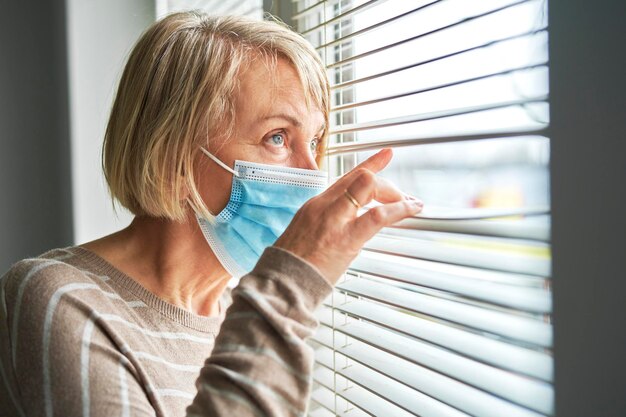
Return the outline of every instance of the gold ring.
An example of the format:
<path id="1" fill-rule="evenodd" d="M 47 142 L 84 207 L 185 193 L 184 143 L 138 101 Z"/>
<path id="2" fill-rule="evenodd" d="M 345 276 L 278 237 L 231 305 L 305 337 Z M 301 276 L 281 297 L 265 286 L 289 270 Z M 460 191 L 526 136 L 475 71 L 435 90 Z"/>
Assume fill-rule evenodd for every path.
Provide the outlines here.
<path id="1" fill-rule="evenodd" d="M 361 206 L 354 196 L 346 189 L 344 190 L 344 194 L 349 201 L 358 209 L 362 208 L 361 207 Z"/>

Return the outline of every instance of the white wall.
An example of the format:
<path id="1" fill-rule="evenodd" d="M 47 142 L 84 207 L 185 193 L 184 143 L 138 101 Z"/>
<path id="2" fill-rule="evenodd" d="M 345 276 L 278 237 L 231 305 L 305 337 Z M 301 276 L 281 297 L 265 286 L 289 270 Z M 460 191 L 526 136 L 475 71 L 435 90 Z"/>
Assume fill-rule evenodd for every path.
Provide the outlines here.
<path id="1" fill-rule="evenodd" d="M 208 13 L 220 15 L 246 15 L 256 18 L 261 19 L 263 14 L 263 0 L 156 0 L 157 19 L 167 14 L 172 12 L 193 9 L 197 9 L 202 10 Z"/>
<path id="2" fill-rule="evenodd" d="M 132 217 L 127 211 L 119 210 L 115 215 L 101 168 L 101 147 L 107 120 L 114 95 L 128 53 L 139 36 L 155 19 L 155 0 L 67 0 L 67 29 L 71 132 L 72 182 L 74 225 L 74 243 L 82 243 L 109 234 L 126 226 Z"/>

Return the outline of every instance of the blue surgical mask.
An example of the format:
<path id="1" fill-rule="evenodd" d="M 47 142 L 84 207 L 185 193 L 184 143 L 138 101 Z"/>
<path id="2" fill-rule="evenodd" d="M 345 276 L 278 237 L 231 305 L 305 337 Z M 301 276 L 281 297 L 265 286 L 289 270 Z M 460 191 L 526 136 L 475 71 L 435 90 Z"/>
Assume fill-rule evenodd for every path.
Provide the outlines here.
<path id="1" fill-rule="evenodd" d="M 327 172 L 263 164 L 236 160 L 232 169 L 202 147 L 203 152 L 220 166 L 233 174 L 233 179 L 230 199 L 226 207 L 216 216 L 214 222 L 197 215 L 198 222 L 204 236 L 223 267 L 235 278 L 239 278 L 252 270 L 266 247 L 271 246 L 285 230 L 298 210 L 306 201 L 322 192 L 328 186 Z"/>

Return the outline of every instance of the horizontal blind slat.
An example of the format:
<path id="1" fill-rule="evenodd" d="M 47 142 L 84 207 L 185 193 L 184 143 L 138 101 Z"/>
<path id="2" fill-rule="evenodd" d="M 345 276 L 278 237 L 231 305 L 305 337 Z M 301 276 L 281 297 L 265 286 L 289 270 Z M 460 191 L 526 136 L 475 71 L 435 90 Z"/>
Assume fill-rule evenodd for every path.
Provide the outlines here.
<path id="1" fill-rule="evenodd" d="M 329 368 L 322 366 L 315 366 L 313 372 L 313 378 L 315 382 L 328 389 L 332 391 L 335 391 L 334 375 L 332 369 L 333 368 Z"/>
<path id="2" fill-rule="evenodd" d="M 333 392 L 324 387 L 320 385 L 318 387 L 313 389 L 311 395 L 311 399 L 328 411 L 333 412 L 335 408 L 334 401 L 334 396 Z"/>
<path id="3" fill-rule="evenodd" d="M 464 383 L 475 387 L 526 407 L 545 413 L 551 412 L 552 408 L 553 389 L 549 384 L 517 375 L 455 354 L 427 343 L 390 332 L 368 323 L 355 321 L 346 324 L 335 326 L 334 330 L 341 332 L 362 342 L 372 347 L 387 353 L 385 363 L 390 364 L 398 357 Z M 378 357 L 381 353 L 363 345 L 357 349 L 352 344 L 344 349 L 354 351 L 354 357 L 362 355 L 362 350 L 369 350 L 373 357 Z M 403 380 L 397 376 L 397 372 L 407 372 L 405 364 L 388 369 L 385 374 L 395 379 Z M 340 348 L 340 353 L 345 350 Z"/>
<path id="4" fill-rule="evenodd" d="M 473 82 L 501 76 L 513 74 L 518 72 L 547 66 L 547 62 L 538 63 L 509 69 L 460 80 L 423 88 L 415 90 L 411 90 L 396 94 L 382 97 L 365 101 L 357 102 L 336 106 L 331 108 L 331 113 L 351 109 L 401 98 L 409 96 L 413 96 L 425 93 Z"/>
<path id="5" fill-rule="evenodd" d="M 518 346 L 461 329 L 432 319 L 404 314 L 383 306 L 366 301 L 356 299 L 349 302 L 339 304 L 333 307 L 336 311 L 343 312 L 381 326 L 434 343 L 465 356 L 505 369 L 524 374 L 549 382 L 553 381 L 553 373 L 552 356 L 544 352 Z M 321 327 L 321 332 L 327 337 L 332 337 L 332 333 L 328 327 Z M 332 327 L 332 322 L 325 322 Z"/>
<path id="6" fill-rule="evenodd" d="M 388 254 L 401 255 L 416 258 L 487 269 L 546 277 L 551 275 L 551 266 L 548 247 L 539 245 L 529 246 L 503 243 L 500 248 L 498 243 L 485 242 L 483 248 L 480 241 L 462 240 L 461 235 L 453 236 L 441 236 L 431 239 L 415 240 L 405 239 L 395 236 L 388 236 L 379 234 L 366 243 L 365 249 Z"/>
<path id="7" fill-rule="evenodd" d="M 332 318 L 329 320 L 324 318 L 320 321 L 326 324 L 326 326 L 319 327 L 313 336 L 312 340 L 328 348 L 333 349 L 334 343 L 334 339 L 332 330 Z M 329 362 L 327 357 L 319 358 L 321 364 L 327 366 L 332 369 L 333 367 L 332 362 Z"/>
<path id="8" fill-rule="evenodd" d="M 349 374 L 344 367 L 330 370 L 325 367 L 316 367 L 313 374 L 314 382 L 318 384 L 325 389 L 333 391 L 338 396 L 357 405 L 373 415 L 379 415 L 383 411 L 394 416 L 412 417 L 412 415 L 396 404 L 398 403 L 406 406 L 407 401 L 412 401 L 408 398 L 415 397 L 424 397 L 421 393 L 399 384 L 396 387 L 398 391 L 395 395 L 390 395 L 389 398 L 379 395 L 377 389 L 380 388 L 381 381 L 377 381 L 372 384 L 368 383 L 362 384 L 351 379 Z M 336 376 L 340 376 L 349 380 L 357 385 L 348 387 Z M 428 409 L 433 400 L 426 398 L 425 409 Z M 338 386 L 333 389 L 330 383 L 331 378 L 334 374 L 333 384 Z M 329 405 L 323 398 L 320 398 L 324 406 Z M 449 417 L 463 417 L 453 414 Z M 443 416 L 448 414 L 438 414 Z M 393 382 L 390 378 L 389 381 Z"/>
<path id="9" fill-rule="evenodd" d="M 547 96 L 539 96 L 535 97 L 496 103 L 445 110 L 398 117 L 367 122 L 350 124 L 332 128 L 329 133 L 332 135 L 337 134 L 354 132 L 394 126 L 431 120 L 476 113 L 485 111 L 526 105 L 528 104 L 545 102 L 548 98 Z"/>
<path id="10" fill-rule="evenodd" d="M 316 11 L 323 5 L 328 3 L 327 0 L 321 0 L 299 11 L 295 14 L 292 15 L 292 20 L 298 20 L 302 18 L 303 17 L 307 16 Z"/>
<path id="11" fill-rule="evenodd" d="M 435 400 L 456 408 L 456 413 L 465 413 L 479 417 L 538 417 L 542 415 L 486 393 L 419 365 L 414 365 L 388 354 L 366 346 L 358 346 L 353 343 L 344 347 L 338 347 L 337 351 L 363 366 L 358 366 L 354 364 L 345 368 L 336 369 L 336 372 L 351 379 L 356 384 L 366 386 L 382 396 L 396 398 L 406 406 L 417 393 L 422 393 Z M 404 384 L 394 383 L 392 379 L 383 375 L 387 373 L 394 374 L 403 380 Z M 421 405 L 423 401 L 415 401 L 416 408 Z M 419 415 L 414 408 L 410 410 Z M 405 395 L 393 395 L 399 393 Z M 411 390 L 410 386 L 416 390 Z"/>
<path id="12" fill-rule="evenodd" d="M 423 344 L 413 346 L 414 351 L 405 341 L 404 346 L 405 356 L 412 356 L 414 364 L 395 359 L 395 352 L 390 352 L 389 346 L 397 346 L 398 336 L 388 333 L 372 331 L 373 327 L 369 325 L 369 329 L 362 323 L 354 322 L 332 328 L 325 328 L 325 333 L 340 332 L 370 344 L 371 348 L 356 341 L 342 342 L 335 340 L 335 351 L 363 364 L 384 375 L 421 391 L 432 397 L 448 400 L 451 398 L 450 393 L 454 392 L 458 402 L 456 406 L 475 415 L 493 416 L 491 415 L 524 416 L 536 415 L 535 413 L 468 386 L 459 380 L 447 377 L 437 372 L 443 367 L 453 372 L 457 378 L 462 366 L 452 356 L 444 357 L 424 348 Z M 495 387 L 493 391 L 529 404 L 549 414 L 553 407 L 550 385 L 528 382 L 525 387 L 523 379 L 517 378 L 518 386 L 512 386 L 513 381 L 502 380 L 498 381 L 479 380 L 487 370 L 473 370 L 481 375 L 472 375 L 471 370 L 465 375 L 479 382 L 484 389 L 485 385 L 500 383 L 501 387 Z M 387 381 L 385 389 L 366 386 L 385 398 L 390 399 L 390 392 L 398 392 L 398 386 Z M 401 404 L 407 409 L 406 399 L 396 396 L 394 403 Z M 345 369 L 338 369 L 339 374 L 350 377 L 350 373 Z M 362 384 L 362 378 L 355 378 L 354 383 Z M 426 368 L 416 362 L 426 362 Z M 406 394 L 415 397 L 418 393 Z M 476 401 L 473 405 L 469 398 Z M 340 359 L 334 363 L 343 363 Z"/>
<path id="13" fill-rule="evenodd" d="M 511 130 L 501 131 L 493 131 L 481 133 L 462 135 L 420 137 L 392 139 L 357 140 L 359 141 L 334 144 L 328 146 L 325 156 L 334 156 L 358 152 L 381 149 L 385 147 L 390 147 L 397 148 L 407 146 L 436 144 L 437 143 L 444 143 L 490 139 L 514 138 L 540 135 L 546 135 L 547 131 L 543 128 L 534 128 L 516 131 Z"/>
<path id="14" fill-rule="evenodd" d="M 358 296 L 365 297 L 371 300 L 385 303 L 419 313 L 429 315 L 515 340 L 519 340 L 526 343 L 547 347 L 552 346 L 552 337 L 551 326 L 547 323 L 525 317 L 488 310 L 481 308 L 417 293 L 409 294 L 405 291 L 371 281 L 366 283 L 358 279 L 353 279 L 337 285 L 336 289 Z"/>
<path id="15" fill-rule="evenodd" d="M 327 69 L 330 69 L 343 66 L 344 65 L 358 60 L 398 46 L 422 38 L 459 26 L 473 20 L 479 19 L 528 2 L 534 0 L 522 0 L 490 11 L 467 17 L 459 21 L 425 32 L 373 49 L 327 65 Z M 303 32 L 304 34 L 309 32 Z M 324 26 L 323 24 L 319 26 Z"/>
<path id="16" fill-rule="evenodd" d="M 460 277 L 478 282 L 492 283 L 502 285 L 516 286 L 526 288 L 547 288 L 549 279 L 546 277 L 516 273 L 494 271 L 483 269 L 456 265 L 389 254 L 385 254 L 369 251 L 363 251 L 360 255 L 354 262 L 364 259 L 376 260 L 384 265 L 398 265 L 407 266 L 413 269 L 418 273 L 424 271 L 428 274 L 440 274 L 446 277 Z M 393 276 L 389 276 L 397 280 L 401 280 L 402 276 Z"/>
<path id="17" fill-rule="evenodd" d="M 339 20 L 356 13 L 364 10 L 371 7 L 377 3 L 381 3 L 387 0 L 369 0 L 365 2 L 350 9 L 328 19 L 313 27 L 300 32 L 304 36 L 313 32 L 321 30 L 331 23 Z"/>
<path id="18" fill-rule="evenodd" d="M 482 49 L 485 49 L 503 43 L 544 33 L 546 29 L 545 27 L 514 35 L 500 38 L 482 44 L 441 55 L 407 65 L 399 66 L 386 71 L 379 72 L 374 74 L 337 83 L 331 83 L 331 90 L 339 90 L 379 78 L 394 74 L 399 72 L 437 62 Z"/>
<path id="19" fill-rule="evenodd" d="M 344 42 L 355 37 L 384 26 L 406 17 L 423 10 L 424 9 L 434 5 L 445 0 L 435 0 L 431 2 L 412 9 L 403 13 L 394 16 L 390 18 L 356 31 L 349 34 L 333 40 L 317 47 L 318 50 Z"/>
<path id="20" fill-rule="evenodd" d="M 467 235 L 472 235 L 509 238 L 528 240 L 535 240 L 543 242 L 549 242 L 550 238 L 550 226 L 547 221 L 543 222 L 522 220 L 507 221 L 489 220 L 462 220 L 430 219 L 418 217 L 407 218 L 390 226 L 391 227 L 452 233 L 461 233 Z"/>
<path id="21" fill-rule="evenodd" d="M 324 344 L 320 343 L 314 339 L 309 340 L 310 345 L 314 347 L 316 351 L 315 358 L 315 362 L 326 367 L 330 369 L 334 369 L 334 363 L 333 352 L 332 347 Z M 332 346 L 332 341 L 330 345 Z"/>
<path id="22" fill-rule="evenodd" d="M 550 292 L 547 288 L 513 286 L 508 284 L 497 283 L 490 280 L 476 280 L 462 275 L 448 274 L 420 267 L 414 263 L 393 262 L 393 258 L 389 256 L 375 256 L 378 254 L 366 252 L 355 260 L 350 266 L 350 271 L 375 275 L 380 277 L 427 287 L 465 296 L 499 305 L 535 313 L 550 313 L 552 309 L 552 304 Z M 511 281 L 522 281 L 523 277 L 511 277 Z"/>
<path id="23" fill-rule="evenodd" d="M 395 415 L 401 414 L 407 416 L 419 415 L 426 417 L 470 417 L 464 413 L 405 385 L 396 382 L 380 373 L 357 364 L 336 369 L 336 373 L 354 382 L 355 386 L 341 392 L 342 396 L 376 416 Z M 389 410 L 388 405 L 378 400 L 379 397 L 402 409 L 402 413 L 397 410 Z M 361 386 L 373 394 L 371 395 L 363 390 L 353 389 Z"/>
<path id="24" fill-rule="evenodd" d="M 318 408 L 314 410 L 309 410 L 307 416 L 312 417 L 336 417 L 336 415 L 332 412 L 324 408 Z M 312 398 L 312 401 L 315 402 L 315 399 Z"/>
<path id="25" fill-rule="evenodd" d="M 311 397 L 314 402 L 321 405 L 320 417 L 370 417 L 371 415 L 353 406 L 346 406 L 347 402 L 341 397 L 338 398 L 345 404 L 340 404 L 334 405 L 340 401 L 335 401 L 335 394 L 326 388 L 320 385 L 314 383 L 314 388 Z M 329 394 L 333 396 L 331 402 L 326 398 Z"/>
<path id="26" fill-rule="evenodd" d="M 495 207 L 469 208 L 455 208 L 432 206 L 430 205 L 413 217 L 420 219 L 441 220 L 463 220 L 490 219 L 505 218 L 513 216 L 533 216 L 546 215 L 550 213 L 550 207 L 541 205 L 518 207 L 507 207 L 499 208 Z"/>

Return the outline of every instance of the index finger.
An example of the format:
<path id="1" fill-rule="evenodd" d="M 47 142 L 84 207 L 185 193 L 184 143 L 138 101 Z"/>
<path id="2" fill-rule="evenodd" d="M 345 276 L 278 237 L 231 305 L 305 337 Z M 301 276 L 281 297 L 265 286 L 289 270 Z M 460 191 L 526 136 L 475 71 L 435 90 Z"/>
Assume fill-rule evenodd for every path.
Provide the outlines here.
<path id="1" fill-rule="evenodd" d="M 389 148 L 385 148 L 371 156 L 350 171 L 339 178 L 335 183 L 331 185 L 331 188 L 343 187 L 352 182 L 352 176 L 361 171 L 361 169 L 366 169 L 374 173 L 379 172 L 387 166 L 393 156 L 393 151 Z M 339 191 L 343 191 L 343 189 Z"/>
<path id="2" fill-rule="evenodd" d="M 392 158 L 393 157 L 393 153 L 391 148 L 384 148 L 361 163 L 354 168 L 351 172 L 360 168 L 365 168 L 375 173 L 379 172 L 386 167 Z"/>

